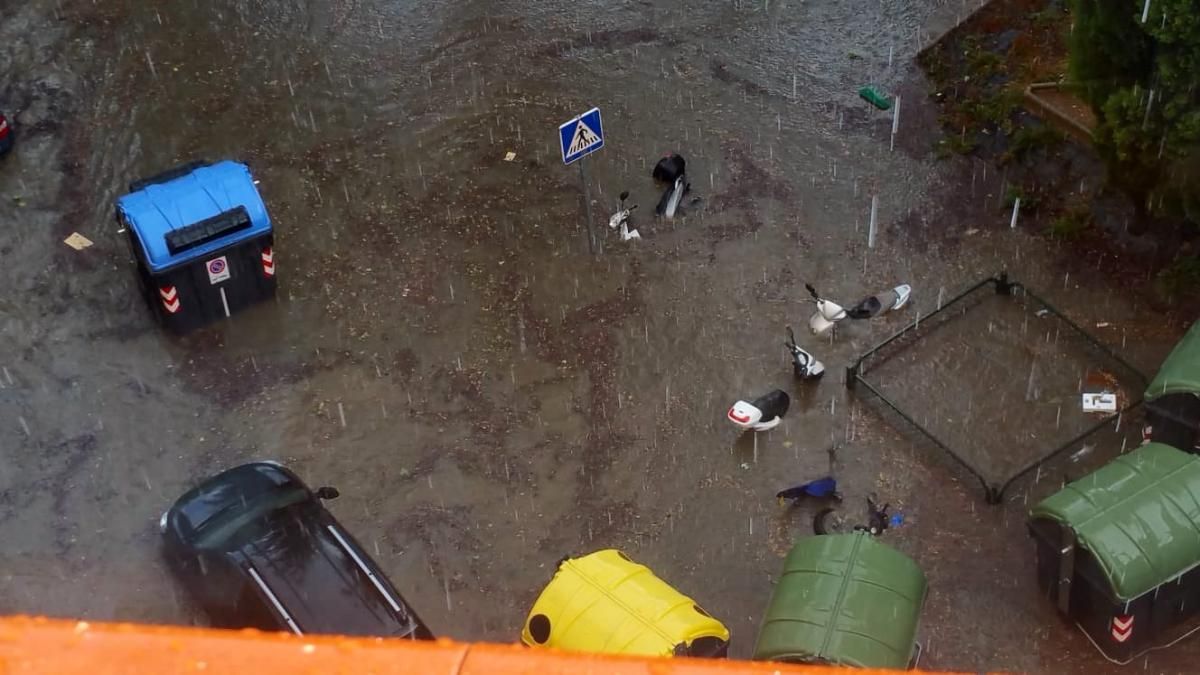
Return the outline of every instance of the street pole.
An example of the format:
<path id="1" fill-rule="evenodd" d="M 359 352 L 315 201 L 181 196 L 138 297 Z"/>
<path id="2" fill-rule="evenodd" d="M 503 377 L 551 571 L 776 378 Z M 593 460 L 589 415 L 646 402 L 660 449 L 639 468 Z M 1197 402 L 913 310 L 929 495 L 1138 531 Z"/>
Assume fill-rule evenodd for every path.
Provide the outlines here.
<path id="1" fill-rule="evenodd" d="M 589 247 L 589 251 L 593 256 L 595 253 L 595 239 L 592 213 L 590 207 L 590 188 L 587 179 L 585 167 L 586 157 L 579 159 L 580 176 L 583 189 L 584 209 L 586 216 L 587 230 Z"/>

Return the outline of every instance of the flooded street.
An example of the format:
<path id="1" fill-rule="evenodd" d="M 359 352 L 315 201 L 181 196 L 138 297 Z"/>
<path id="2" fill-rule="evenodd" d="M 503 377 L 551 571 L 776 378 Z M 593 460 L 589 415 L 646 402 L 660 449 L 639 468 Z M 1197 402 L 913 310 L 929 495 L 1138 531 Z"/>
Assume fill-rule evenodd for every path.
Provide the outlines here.
<path id="1" fill-rule="evenodd" d="M 129 0 L 0 0 L 0 106 L 17 121 L 18 149 L 0 163 L 1 279 L 8 290 L 0 300 L 0 606 L 4 611 L 160 623 L 205 623 L 158 557 L 158 517 L 178 495 L 206 476 L 248 459 L 280 459 L 314 485 L 336 485 L 343 495 L 330 506 L 439 636 L 515 643 L 525 614 L 562 556 L 618 547 L 696 600 L 733 631 L 731 657 L 748 658 L 784 552 L 811 529 L 812 507 L 779 508 L 775 491 L 823 475 L 833 445 L 847 510 L 875 491 L 905 519 L 883 538 L 921 562 L 931 585 L 920 632 L 923 668 L 1077 673 L 1114 669 L 1038 594 L 1025 512 L 1077 463 L 1013 486 L 1002 506 L 985 505 L 978 485 L 861 390 L 847 392 L 843 371 L 855 356 L 977 280 L 1005 269 L 1149 375 L 1185 328 L 1138 300 L 1143 279 L 1121 278 L 1033 233 L 1007 227 L 1004 177 L 975 159 L 933 160 L 936 118 L 913 56 L 976 5 L 928 0 L 901 2 L 411 2 L 407 0 L 184 0 L 158 7 Z M 183 338 L 168 337 L 145 309 L 112 208 L 131 181 L 195 158 L 235 158 L 250 164 L 275 223 L 279 298 Z M 887 391 L 1001 475 L 1086 428 L 1075 378 L 1091 367 L 1113 367 L 1036 327 L 1026 354 L 1023 309 L 982 306 L 878 370 Z M 908 309 L 871 321 L 846 321 L 832 339 L 809 334 L 806 281 L 845 304 L 905 281 L 916 289 Z M 599 251 L 589 255 L 578 168 L 561 164 L 557 126 L 596 105 L 604 112 L 605 148 L 586 159 Z M 778 430 L 744 437 L 723 418 L 729 405 L 779 387 L 792 393 L 792 408 Z M 651 167 L 667 151 L 685 155 L 693 188 L 680 219 L 655 219 Z M 794 382 L 784 342 L 786 325 L 830 370 L 818 384 Z M 624 243 L 603 224 L 628 189 L 642 240 Z M 1146 672 L 1180 672 L 1198 653 L 1194 640 L 1147 657 Z M 856 93 L 862 85 L 901 95 L 899 131 L 891 150 L 892 113 L 871 109 Z M 1131 422 L 1097 440 L 1092 459 L 1111 457 L 1137 428 Z M 74 231 L 96 243 L 79 252 L 61 242 Z M 872 198 L 878 202 L 875 246 L 868 247 Z M 999 412 L 1010 398 L 1020 427 Z"/>

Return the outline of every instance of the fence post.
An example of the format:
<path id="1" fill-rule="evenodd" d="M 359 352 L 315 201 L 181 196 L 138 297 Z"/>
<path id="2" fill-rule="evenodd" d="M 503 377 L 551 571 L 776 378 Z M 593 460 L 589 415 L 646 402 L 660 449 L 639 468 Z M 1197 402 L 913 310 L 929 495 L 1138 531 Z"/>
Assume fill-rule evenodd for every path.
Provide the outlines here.
<path id="1" fill-rule="evenodd" d="M 999 486 L 995 484 L 989 484 L 985 490 L 985 499 L 987 504 L 992 505 L 996 505 L 1002 503 L 1003 493 L 1003 489 Z"/>
<path id="2" fill-rule="evenodd" d="M 996 293 L 1000 295 L 1010 296 L 1014 284 L 1009 281 L 1008 278 L 1007 271 L 1000 273 L 994 280 Z"/>

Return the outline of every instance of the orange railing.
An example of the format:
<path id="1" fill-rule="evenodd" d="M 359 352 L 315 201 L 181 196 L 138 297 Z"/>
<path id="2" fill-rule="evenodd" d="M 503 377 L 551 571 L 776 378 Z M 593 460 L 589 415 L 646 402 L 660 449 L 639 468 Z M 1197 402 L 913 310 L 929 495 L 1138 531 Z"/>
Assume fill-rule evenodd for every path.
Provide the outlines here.
<path id="1" fill-rule="evenodd" d="M 0 674 L 31 673 L 65 675 L 107 675 L 119 673 L 236 673 L 258 675 L 331 675 L 343 673 L 391 675 L 432 673 L 440 675 L 714 675 L 789 674 L 864 675 L 881 671 L 832 669 L 750 661 L 640 658 L 561 652 L 510 645 L 457 643 L 446 640 L 427 642 L 317 636 L 298 637 L 279 633 L 82 622 L 23 617 L 0 618 Z"/>

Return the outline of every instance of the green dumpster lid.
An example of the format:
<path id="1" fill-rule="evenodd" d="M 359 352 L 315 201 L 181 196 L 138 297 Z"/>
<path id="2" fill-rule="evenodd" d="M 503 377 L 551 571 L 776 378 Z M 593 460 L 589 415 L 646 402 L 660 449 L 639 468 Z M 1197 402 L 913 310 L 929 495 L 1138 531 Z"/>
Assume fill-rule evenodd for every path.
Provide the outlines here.
<path id="1" fill-rule="evenodd" d="M 1186 393 L 1200 396 L 1200 321 L 1196 321 L 1164 361 L 1157 374 L 1145 393 L 1145 400 L 1150 401 L 1169 394 Z"/>
<path id="2" fill-rule="evenodd" d="M 1080 546 L 1091 552 L 1107 577 L 1116 598 L 1127 602 L 1176 577 L 1200 563 L 1200 458 L 1159 443 L 1150 443 L 1116 459 L 1088 476 L 1069 484 L 1037 505 L 1031 512 L 1031 519 L 1043 518 L 1053 520 L 1073 530 Z"/>
<path id="3" fill-rule="evenodd" d="M 866 533 L 858 533 L 809 537 L 798 542 L 787 556 L 782 575 L 774 591 L 755 645 L 753 659 L 813 662 L 817 661 L 863 667 L 907 669 L 912 655 L 920 612 L 926 595 L 927 581 L 916 562 Z"/>

